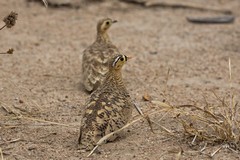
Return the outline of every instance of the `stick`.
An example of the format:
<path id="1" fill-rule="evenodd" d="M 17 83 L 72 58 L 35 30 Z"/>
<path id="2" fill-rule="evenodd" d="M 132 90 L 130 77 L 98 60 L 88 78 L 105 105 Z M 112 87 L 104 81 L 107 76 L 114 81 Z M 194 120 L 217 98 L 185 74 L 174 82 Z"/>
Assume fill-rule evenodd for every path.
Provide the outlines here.
<path id="1" fill-rule="evenodd" d="M 4 160 L 3 155 L 2 149 L 0 147 L 0 150 L 1 160 Z"/>
<path id="2" fill-rule="evenodd" d="M 172 135 L 173 136 L 174 136 L 173 132 L 169 130 L 163 126 L 159 124 L 152 120 L 150 121 L 158 126 L 166 132 Z"/>
<path id="3" fill-rule="evenodd" d="M 0 105 L 7 113 L 12 114 L 12 113 L 17 116 L 18 115 L 21 113 L 17 113 L 16 110 L 12 109 L 14 108 L 8 107 L 7 106 L 7 105 L 0 101 Z"/>
<path id="4" fill-rule="evenodd" d="M 200 150 L 200 154 L 201 153 L 206 149 L 207 145 L 207 143 L 205 143 L 204 147 Z"/>
<path id="5" fill-rule="evenodd" d="M 152 126 L 151 120 L 150 119 L 148 115 L 144 115 L 141 109 L 134 103 L 134 105 L 136 109 L 141 116 L 146 119 L 149 125 L 152 132 L 153 134 L 154 132 Z"/>
<path id="6" fill-rule="evenodd" d="M 67 127 L 72 126 L 68 124 L 64 124 L 56 122 L 49 121 L 40 119 L 33 118 L 29 117 L 20 116 L 15 118 L 24 119 L 25 119 L 33 121 L 37 121 L 47 123 L 54 125 L 58 125 Z"/>
<path id="7" fill-rule="evenodd" d="M 6 23 L 4 26 L 0 28 L 0 30 L 1 30 L 6 27 Z"/>
<path id="8" fill-rule="evenodd" d="M 48 4 L 47 0 L 42 0 L 42 1 L 47 9 L 48 5 Z"/>
<path id="9" fill-rule="evenodd" d="M 0 145 L 2 145 L 8 143 L 13 143 L 18 141 L 22 141 L 20 140 L 22 139 L 18 138 L 13 140 L 0 143 Z"/>
<path id="10" fill-rule="evenodd" d="M 197 134 L 196 134 L 193 139 L 191 143 L 193 146 L 194 144 L 194 143 L 197 137 Z"/>
<path id="11" fill-rule="evenodd" d="M 224 147 L 222 146 L 220 147 L 210 155 L 212 157 Z"/>

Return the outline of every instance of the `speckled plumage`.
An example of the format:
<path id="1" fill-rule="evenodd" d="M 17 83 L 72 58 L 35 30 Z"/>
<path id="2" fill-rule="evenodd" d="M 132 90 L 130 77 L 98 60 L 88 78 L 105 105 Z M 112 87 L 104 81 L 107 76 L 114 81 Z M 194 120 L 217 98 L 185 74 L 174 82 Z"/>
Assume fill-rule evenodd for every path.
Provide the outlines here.
<path id="1" fill-rule="evenodd" d="M 79 141 L 81 148 L 87 150 L 91 150 L 102 137 L 124 126 L 128 122 L 132 115 L 133 103 L 127 90 L 126 89 L 122 80 L 121 69 L 124 64 L 127 60 L 127 57 L 123 55 L 118 55 L 113 58 L 109 60 L 109 70 L 104 81 L 103 81 L 102 85 L 98 87 L 98 89 L 91 94 L 90 98 L 87 102 L 85 107 L 85 112 L 82 119 L 81 124 L 80 134 Z M 109 140 L 112 141 L 119 135 L 116 135 Z"/>
<path id="2" fill-rule="evenodd" d="M 86 90 L 91 92 L 95 90 L 102 82 L 105 76 L 108 71 L 108 60 L 110 56 L 111 58 L 114 54 L 119 53 L 119 52 L 116 46 L 112 44 L 109 37 L 107 33 L 107 31 L 111 26 L 113 23 L 118 22 L 109 18 L 105 18 L 105 19 L 100 20 L 97 25 L 97 36 L 95 42 L 86 49 L 83 51 L 82 64 L 82 69 L 83 77 L 82 81 L 83 85 Z"/>

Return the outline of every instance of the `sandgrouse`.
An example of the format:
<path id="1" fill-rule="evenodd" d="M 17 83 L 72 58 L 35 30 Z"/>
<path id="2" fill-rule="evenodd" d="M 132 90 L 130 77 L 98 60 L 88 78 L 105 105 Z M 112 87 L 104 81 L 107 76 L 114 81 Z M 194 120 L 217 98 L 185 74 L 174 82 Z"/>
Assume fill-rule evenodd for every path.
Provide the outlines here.
<path id="1" fill-rule="evenodd" d="M 86 49 L 83 51 L 82 64 L 82 70 L 83 76 L 82 82 L 85 89 L 90 92 L 94 91 L 102 82 L 105 76 L 108 71 L 108 61 L 109 57 L 112 57 L 115 53 L 119 54 L 119 52 L 116 46 L 112 44 L 109 37 L 107 33 L 108 29 L 110 28 L 112 24 L 118 22 L 115 20 L 113 20 L 109 18 L 105 18 L 105 19 L 100 20 L 97 25 L 97 36 L 95 42 Z"/>
<path id="2" fill-rule="evenodd" d="M 81 124 L 79 140 L 80 148 L 86 150 L 91 150 L 102 137 L 124 126 L 128 122 L 132 115 L 132 109 L 135 107 L 126 88 L 122 80 L 121 68 L 125 64 L 128 59 L 126 55 L 117 55 L 110 59 L 108 65 L 109 69 L 103 82 L 101 86 L 91 94 L 90 98 L 87 102 L 85 106 L 85 112 L 81 121 Z M 120 135 L 115 135 L 109 140 L 112 141 Z"/>

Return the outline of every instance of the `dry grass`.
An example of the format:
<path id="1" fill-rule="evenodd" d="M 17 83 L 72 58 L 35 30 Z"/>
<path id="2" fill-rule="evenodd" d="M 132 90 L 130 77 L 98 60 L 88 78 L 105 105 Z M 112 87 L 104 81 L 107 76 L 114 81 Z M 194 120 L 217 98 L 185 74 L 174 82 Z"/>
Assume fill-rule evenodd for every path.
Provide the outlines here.
<path id="1" fill-rule="evenodd" d="M 221 145 L 218 149 L 209 156 L 213 157 L 218 151 L 224 148 L 227 148 L 235 152 L 240 152 L 240 130 L 238 113 L 238 103 L 234 102 L 234 97 L 229 97 L 229 101 L 224 98 L 221 98 L 214 94 L 217 100 L 216 104 L 211 104 L 207 103 L 203 106 L 199 107 L 195 105 L 172 106 L 162 102 L 156 101 L 152 101 L 153 104 L 156 104 L 164 108 L 168 108 L 170 110 L 170 114 L 175 115 L 175 119 L 183 126 L 183 137 L 180 137 L 183 140 L 187 140 L 190 146 L 201 145 L 203 141 L 206 144 L 217 145 Z M 201 152 L 205 150 L 206 146 L 200 151 Z M 179 138 L 179 134 L 174 136 L 178 136 L 178 140 Z"/>
<path id="2" fill-rule="evenodd" d="M 12 28 L 16 23 L 16 21 L 18 17 L 18 13 L 12 11 L 12 12 L 3 18 L 3 22 L 5 23 L 1 28 L 0 26 L 0 30 L 4 29 L 5 27 L 10 28 Z M 0 54 L 13 54 L 14 50 L 15 49 L 11 48 L 7 51 L 5 52 L 0 52 Z"/>
<path id="3" fill-rule="evenodd" d="M 191 146 L 200 145 L 203 141 L 205 145 L 201 152 L 206 149 L 206 144 L 217 145 L 221 146 L 216 150 L 209 156 L 212 157 L 223 148 L 227 148 L 233 151 L 238 153 L 240 150 L 240 132 L 239 117 L 238 102 L 235 101 L 235 97 L 232 90 L 232 80 L 231 61 L 229 58 L 229 84 L 230 90 L 226 97 L 219 97 L 216 93 L 212 92 L 216 102 L 209 104 L 205 97 L 205 103 L 200 104 L 176 106 L 172 106 L 162 102 L 158 101 L 152 101 L 153 104 L 160 106 L 164 108 L 169 109 L 172 115 L 176 115 L 175 118 L 183 127 L 184 130 L 183 135 L 183 139 L 188 141 L 188 143 Z"/>
<path id="4" fill-rule="evenodd" d="M 12 28 L 16 23 L 17 17 L 18 17 L 18 13 L 12 11 L 10 14 L 5 17 L 4 16 L 3 22 L 6 24 L 0 28 L 0 30 L 1 30 L 6 27 L 8 28 Z"/>

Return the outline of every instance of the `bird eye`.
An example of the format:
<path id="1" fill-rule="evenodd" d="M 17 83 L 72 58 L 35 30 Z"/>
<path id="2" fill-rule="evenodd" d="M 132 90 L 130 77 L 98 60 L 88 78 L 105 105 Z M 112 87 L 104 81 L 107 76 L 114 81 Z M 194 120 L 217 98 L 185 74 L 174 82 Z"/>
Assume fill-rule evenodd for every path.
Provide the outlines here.
<path id="1" fill-rule="evenodd" d="M 122 61 L 125 59 L 123 57 L 119 59 Z"/>
<path id="2" fill-rule="evenodd" d="M 111 23 L 108 21 L 107 20 L 106 25 L 109 25 Z"/>

